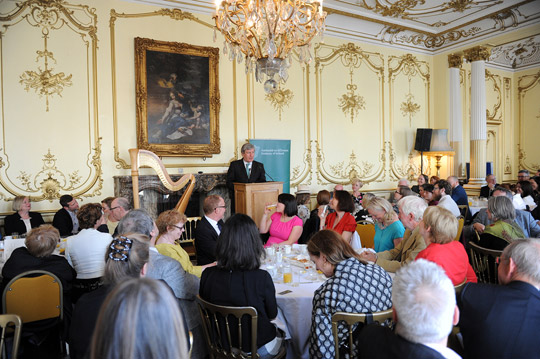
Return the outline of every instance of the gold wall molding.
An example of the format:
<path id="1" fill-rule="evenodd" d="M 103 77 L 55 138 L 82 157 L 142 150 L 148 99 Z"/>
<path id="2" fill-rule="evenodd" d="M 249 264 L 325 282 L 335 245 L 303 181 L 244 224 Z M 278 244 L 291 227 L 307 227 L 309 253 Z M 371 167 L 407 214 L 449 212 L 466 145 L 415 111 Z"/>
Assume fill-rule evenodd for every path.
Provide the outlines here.
<path id="1" fill-rule="evenodd" d="M 384 141 L 385 136 L 384 127 L 384 57 L 379 53 L 363 51 L 360 47 L 352 43 L 348 43 L 340 46 L 335 46 L 319 44 L 315 47 L 315 70 L 316 106 L 317 140 L 315 140 L 317 180 L 319 184 L 337 183 L 348 184 L 352 178 L 360 178 L 364 183 L 377 182 L 383 182 L 385 178 L 386 152 Z M 349 69 L 349 73 L 363 66 L 376 75 L 379 86 L 378 90 L 379 102 L 378 121 L 380 134 L 379 153 L 379 161 L 374 164 L 367 161 L 358 161 L 353 149 L 349 156 L 349 160 L 336 163 L 328 164 L 328 168 L 325 167 L 323 128 L 323 122 L 322 118 L 324 97 L 323 73 L 326 67 L 339 61 L 342 67 Z M 342 151 L 349 151 L 343 147 Z M 323 55 L 324 51 L 328 55 Z M 373 151 L 378 150 L 373 147 Z"/>
<path id="2" fill-rule="evenodd" d="M 511 175 L 512 173 L 512 167 L 509 155 L 507 155 L 505 161 L 504 170 L 504 174 L 507 175 Z"/>
<path id="3" fill-rule="evenodd" d="M 112 93 L 113 133 L 113 141 L 114 161 L 117 163 L 116 168 L 121 169 L 131 169 L 130 164 L 120 156 L 119 149 L 118 103 L 117 97 L 116 48 L 116 24 L 118 19 L 136 19 L 159 16 L 167 17 L 173 20 L 182 21 L 186 20 L 191 21 L 208 28 L 212 29 L 213 25 L 201 20 L 192 14 L 178 9 L 165 9 L 165 8 L 153 12 L 135 13 L 118 13 L 115 9 L 111 9 L 109 22 L 110 32 L 111 57 Z M 167 168 L 211 167 L 228 167 L 229 163 L 199 163 L 195 164 L 168 164 L 164 166 Z M 235 105 L 234 128 L 236 129 L 237 125 L 236 108 L 236 79 L 234 79 L 234 97 Z M 236 130 L 234 138 L 235 148 L 235 159 L 237 156 L 237 149 Z M 235 66 L 233 63 L 233 71 L 236 75 Z"/>
<path id="4" fill-rule="evenodd" d="M 418 172 L 414 175 L 419 175 L 419 168 L 410 165 L 410 155 L 407 159 L 407 163 L 401 165 L 397 165 L 397 160 L 393 148 L 393 142 L 394 126 L 397 120 L 394 116 L 394 110 L 395 100 L 398 96 L 395 93 L 395 84 L 397 77 L 401 75 L 407 77 L 408 87 L 408 92 L 403 94 L 404 100 L 400 105 L 400 109 L 404 117 L 408 117 L 409 121 L 408 127 L 414 127 L 412 121 L 415 114 L 420 110 L 422 106 L 425 106 L 426 122 L 425 126 L 430 127 L 431 123 L 430 116 L 430 69 L 429 64 L 425 61 L 421 61 L 411 54 L 406 54 L 401 56 L 390 56 L 388 61 L 389 85 L 389 109 L 390 107 L 389 117 L 390 137 L 388 142 L 390 157 L 390 179 L 398 179 L 410 176 L 409 172 L 414 169 Z M 421 105 L 416 102 L 412 93 L 411 82 L 415 78 L 420 78 L 424 86 L 424 93 L 425 103 Z M 402 153 L 412 151 L 412 149 L 395 149 Z"/>
<path id="5" fill-rule="evenodd" d="M 294 96 L 293 92 L 289 89 L 283 89 L 280 82 L 277 90 L 272 93 L 266 95 L 265 100 L 271 103 L 274 109 L 274 110 L 278 111 L 279 117 L 279 121 L 281 121 L 282 112 L 284 108 L 289 106 Z"/>
<path id="6" fill-rule="evenodd" d="M 0 46 L 2 46 L 0 62 L 2 94 L 1 126 L 2 130 L 2 145 L 0 156 L 0 185 L 13 196 L 22 195 L 29 196 L 32 201 L 54 200 L 60 197 L 60 191 L 68 192 L 76 198 L 100 196 L 103 185 L 101 155 L 101 138 L 99 134 L 98 107 L 97 54 L 97 20 L 96 9 L 85 5 L 73 5 L 61 0 L 30 0 L 14 3 L 14 9 L 5 16 L 0 16 Z M 49 98 L 54 95 L 61 97 L 66 88 L 75 84 L 73 74 L 66 75 L 62 72 L 55 72 L 51 64 L 61 60 L 66 65 L 66 59 L 54 55 L 51 49 L 56 46 L 51 43 L 53 32 L 66 29 L 75 34 L 77 40 L 82 42 L 83 51 L 81 56 L 86 58 L 87 63 L 83 65 L 85 73 L 79 77 L 89 82 L 82 85 L 87 90 L 88 98 L 81 96 L 83 105 L 80 112 L 71 116 L 70 121 L 82 120 L 82 126 L 88 128 L 88 136 L 87 140 L 79 136 L 76 140 L 80 147 L 72 147 L 70 154 L 88 142 L 88 151 L 75 161 L 85 163 L 88 170 L 88 177 L 80 173 L 80 169 L 69 172 L 60 170 L 56 165 L 57 157 L 49 150 L 43 157 L 43 167 L 33 175 L 31 169 L 20 169 L 25 165 L 33 165 L 33 161 L 16 157 L 23 152 L 16 148 L 12 149 L 6 139 L 12 136 L 6 132 L 6 121 L 19 121 L 20 119 L 6 118 L 6 103 L 9 107 L 11 102 L 6 95 L 6 87 L 14 87 L 15 84 L 5 82 L 4 72 L 9 70 L 5 64 L 3 42 L 15 28 L 15 26 L 26 26 L 41 28 L 41 33 L 44 43 L 44 51 L 35 51 L 38 55 L 36 62 L 44 61 L 44 68 L 38 67 L 38 71 L 28 70 L 21 75 L 19 82 L 29 89 L 33 89 L 42 97 L 46 99 L 46 112 L 49 112 Z M 41 127 L 33 127 L 33 131 L 41 134 L 45 138 L 59 134 L 46 132 L 50 124 L 46 123 Z M 9 173 L 11 168 L 19 168 L 19 173 L 15 175 Z M 62 113 L 62 101 L 53 109 Z M 7 194 L 0 193 L 0 198 L 10 201 Z M 65 146 L 75 146 L 68 141 L 65 141 Z M 62 46 L 66 47 L 73 44 L 63 42 Z M 76 51 L 78 47 L 72 46 L 72 51 Z M 83 112 L 87 106 L 88 114 Z M 62 118 L 54 116 L 54 120 Z"/>
<path id="7" fill-rule="evenodd" d="M 493 107 L 491 111 L 486 108 L 486 117 L 487 123 L 490 123 L 503 121 L 502 113 L 499 113 L 500 111 L 502 100 L 501 81 L 501 77 L 492 73 L 486 69 L 485 72 L 486 83 L 492 82 L 493 93 L 496 93 L 496 102 Z"/>
<path id="8" fill-rule="evenodd" d="M 448 55 L 448 62 L 449 68 L 461 68 L 463 63 L 463 55 L 461 54 L 452 54 Z"/>
<path id="9" fill-rule="evenodd" d="M 526 95 L 540 84 L 540 70 L 539 72 L 529 75 L 522 76 L 518 78 L 518 97 L 519 119 L 519 138 L 520 140 L 517 146 L 518 148 L 518 161 L 520 169 L 527 169 L 534 172 L 540 167 L 539 162 L 527 164 L 525 160 L 527 157 L 524 145 L 525 133 L 527 130 L 526 126 L 525 109 Z M 538 103 L 538 98 L 532 98 L 530 101 L 537 105 Z M 537 154 L 538 152 L 536 148 L 534 148 L 533 153 Z"/>

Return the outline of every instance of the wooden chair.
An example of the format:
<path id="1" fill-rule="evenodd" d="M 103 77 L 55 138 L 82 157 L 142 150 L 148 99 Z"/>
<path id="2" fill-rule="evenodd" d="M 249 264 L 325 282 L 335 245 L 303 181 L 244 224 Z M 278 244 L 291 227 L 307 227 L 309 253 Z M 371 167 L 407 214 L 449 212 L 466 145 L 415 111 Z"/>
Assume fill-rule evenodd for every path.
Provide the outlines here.
<path id="1" fill-rule="evenodd" d="M 480 283 L 491 283 L 498 284 L 498 269 L 497 258 L 501 256 L 503 250 L 494 250 L 485 248 L 478 245 L 471 241 L 469 243 L 470 249 L 471 263 L 474 270 Z"/>
<path id="2" fill-rule="evenodd" d="M 456 237 L 454 239 L 455 241 L 459 241 L 461 238 L 461 236 L 465 221 L 465 219 L 463 216 L 459 216 L 458 219 L 458 229 Z"/>
<path id="3" fill-rule="evenodd" d="M 58 318 L 57 323 L 51 323 L 51 326 L 59 324 L 60 328 L 58 331 L 61 352 L 65 354 L 65 343 L 62 337 L 62 332 L 61 327 L 63 319 L 63 287 L 61 282 L 57 276 L 52 273 L 41 270 L 34 270 L 25 272 L 15 277 L 8 283 L 3 292 L 3 313 L 8 314 L 14 314 L 18 315 L 24 324 L 42 320 Z"/>
<path id="4" fill-rule="evenodd" d="M 22 323 L 21 319 L 18 315 L 12 314 L 2 314 L 0 317 L 0 327 L 2 328 L 0 344 L 0 354 L 2 358 L 8 358 L 17 359 L 20 340 L 21 335 Z M 13 343 L 11 352 L 8 353 L 5 340 L 6 338 L 6 332 L 12 328 L 14 325 Z M 12 355 L 7 355 L 10 353 Z"/>
<path id="5" fill-rule="evenodd" d="M 461 216 L 465 219 L 467 218 L 469 210 L 469 206 L 467 205 L 458 205 L 459 211 L 460 209 Z"/>
<path id="6" fill-rule="evenodd" d="M 252 307 L 233 307 L 216 305 L 206 301 L 197 296 L 196 300 L 198 305 L 202 320 L 205 336 L 211 359 L 231 358 L 246 359 L 250 358 L 254 359 L 258 358 L 257 349 L 257 323 L 258 315 L 256 309 Z M 242 349 L 243 335 L 249 331 L 251 338 L 249 352 Z M 284 358 L 286 355 L 286 347 L 284 344 L 275 358 Z M 242 323 L 249 325 L 247 329 L 242 330 Z M 241 321 L 246 316 L 248 320 Z"/>
<path id="7" fill-rule="evenodd" d="M 388 321 L 392 321 L 393 315 L 393 309 L 372 313 L 355 313 L 337 312 L 332 315 L 332 332 L 334 340 L 335 350 L 335 358 L 340 359 L 339 349 L 338 326 L 338 322 L 345 321 L 348 329 L 348 338 L 347 345 L 350 358 L 354 358 L 353 349 L 354 340 L 353 333 L 353 326 L 359 323 L 363 323 L 365 325 L 373 323 L 384 324 Z"/>
<path id="8" fill-rule="evenodd" d="M 368 221 L 357 221 L 356 232 L 359 234 L 362 246 L 362 247 L 367 248 L 374 248 L 374 244 L 375 228 L 373 223 Z"/>
<path id="9" fill-rule="evenodd" d="M 456 299 L 459 296 L 463 288 L 467 282 L 467 278 L 465 278 L 462 282 L 454 286 L 455 291 L 456 295 Z"/>
<path id="10" fill-rule="evenodd" d="M 184 249 L 189 254 L 192 259 L 196 257 L 196 247 L 194 243 L 195 236 L 194 238 L 195 229 L 202 217 L 187 217 L 187 221 L 184 225 L 185 229 L 181 236 L 177 241 Z"/>

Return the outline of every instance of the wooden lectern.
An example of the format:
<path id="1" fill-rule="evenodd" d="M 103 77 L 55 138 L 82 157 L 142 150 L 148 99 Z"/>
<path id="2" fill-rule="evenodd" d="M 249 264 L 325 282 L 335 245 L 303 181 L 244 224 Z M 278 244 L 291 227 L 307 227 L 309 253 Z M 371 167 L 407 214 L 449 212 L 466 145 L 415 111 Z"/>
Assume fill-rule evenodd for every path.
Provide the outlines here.
<path id="1" fill-rule="evenodd" d="M 264 182 L 260 183 L 234 183 L 234 190 L 236 213 L 242 213 L 250 216 L 255 222 L 258 227 L 264 212 L 266 203 L 276 204 L 278 196 L 283 190 L 283 182 Z"/>

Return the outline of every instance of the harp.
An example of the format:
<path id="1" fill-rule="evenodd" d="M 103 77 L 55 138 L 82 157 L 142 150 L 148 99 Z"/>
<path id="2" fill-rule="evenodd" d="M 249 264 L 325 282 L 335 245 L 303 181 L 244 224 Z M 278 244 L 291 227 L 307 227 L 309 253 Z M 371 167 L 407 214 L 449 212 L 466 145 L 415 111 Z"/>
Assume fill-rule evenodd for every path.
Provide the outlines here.
<path id="1" fill-rule="evenodd" d="M 145 166 L 150 167 L 155 170 L 162 184 L 170 191 L 178 191 L 183 188 L 189 183 L 183 194 L 175 207 L 176 211 L 184 213 L 194 188 L 196 180 L 193 174 L 186 174 L 177 181 L 176 182 L 172 180 L 162 162 L 157 155 L 150 151 L 134 148 L 136 149 L 129 149 L 131 161 L 131 171 L 133 190 L 133 200 L 134 208 L 136 209 L 140 208 L 139 195 L 139 185 L 138 181 L 139 173 L 138 168 Z"/>

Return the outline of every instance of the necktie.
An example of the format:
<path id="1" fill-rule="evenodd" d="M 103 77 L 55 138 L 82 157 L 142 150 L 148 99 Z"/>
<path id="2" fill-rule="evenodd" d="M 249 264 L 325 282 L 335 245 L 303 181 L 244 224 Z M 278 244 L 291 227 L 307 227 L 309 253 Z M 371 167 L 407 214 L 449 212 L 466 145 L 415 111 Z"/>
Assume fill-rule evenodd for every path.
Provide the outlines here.
<path id="1" fill-rule="evenodd" d="M 248 163 L 246 163 L 246 172 L 249 179 L 250 176 L 250 164 Z"/>
<path id="2" fill-rule="evenodd" d="M 221 220 L 217 222 L 218 230 L 219 228 L 220 232 L 222 231 L 223 223 Z"/>

